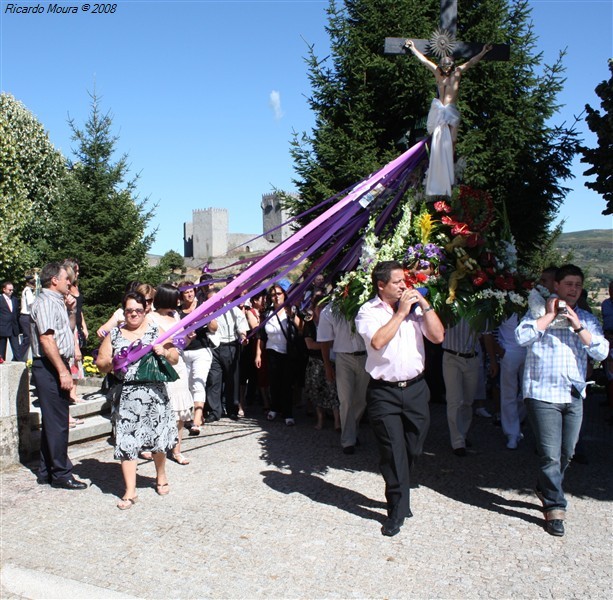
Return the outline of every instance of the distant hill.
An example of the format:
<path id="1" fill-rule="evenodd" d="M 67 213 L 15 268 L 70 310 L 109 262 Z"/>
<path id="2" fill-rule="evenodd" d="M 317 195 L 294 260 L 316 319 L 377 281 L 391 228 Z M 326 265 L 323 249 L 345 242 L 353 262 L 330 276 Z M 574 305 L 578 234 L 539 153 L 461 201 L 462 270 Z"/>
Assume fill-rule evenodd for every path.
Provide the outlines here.
<path id="1" fill-rule="evenodd" d="M 608 282 L 613 279 L 613 229 L 595 229 L 561 234 L 556 243 L 556 248 L 565 255 L 570 252 L 572 256 L 571 261 L 586 271 L 591 279 L 599 279 L 604 287 L 608 286 Z"/>

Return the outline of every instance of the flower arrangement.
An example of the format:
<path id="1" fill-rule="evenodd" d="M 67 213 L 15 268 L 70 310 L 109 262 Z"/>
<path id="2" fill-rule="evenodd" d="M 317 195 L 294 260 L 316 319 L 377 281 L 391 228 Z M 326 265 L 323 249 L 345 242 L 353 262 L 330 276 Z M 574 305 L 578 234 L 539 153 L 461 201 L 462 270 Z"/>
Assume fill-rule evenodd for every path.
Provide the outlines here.
<path id="1" fill-rule="evenodd" d="M 377 237 L 374 232 L 374 220 L 370 221 L 365 234 L 358 268 L 342 277 L 332 294 L 331 300 L 336 309 L 349 320 L 354 319 L 360 306 L 374 295 L 371 284 L 372 269 L 377 262 L 385 260 L 397 260 L 404 265 L 406 285 L 427 288 L 430 302 L 447 326 L 464 317 L 477 332 L 496 325 L 515 312 L 522 313 L 528 308 L 527 297 L 532 284 L 531 279 L 518 271 L 515 243 L 505 213 L 497 214 L 491 197 L 488 193 L 462 185 L 455 187 L 452 198 L 418 206 L 414 194 L 405 202 L 401 218 L 388 237 Z"/>
<path id="2" fill-rule="evenodd" d="M 92 356 L 83 356 L 83 369 L 86 376 L 97 377 L 102 376 L 96 365 Z"/>

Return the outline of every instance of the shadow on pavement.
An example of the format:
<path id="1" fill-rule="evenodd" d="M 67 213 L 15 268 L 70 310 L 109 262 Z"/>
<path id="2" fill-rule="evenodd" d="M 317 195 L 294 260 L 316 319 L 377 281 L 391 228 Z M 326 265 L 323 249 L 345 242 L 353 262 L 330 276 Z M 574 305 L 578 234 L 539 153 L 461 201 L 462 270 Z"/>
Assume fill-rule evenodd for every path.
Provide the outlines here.
<path id="1" fill-rule="evenodd" d="M 445 404 L 431 404 L 432 421 L 423 456 L 418 460 L 414 470 L 412 487 L 424 486 L 453 500 L 532 523 L 542 523 L 541 505 L 533 492 L 538 465 L 532 434 L 527 426 L 524 430 L 525 438 L 516 451 L 507 450 L 502 430 L 489 420 L 475 417 L 471 433 L 473 445 L 463 459 L 454 455 L 449 445 Z M 287 427 L 281 422 L 261 421 L 261 457 L 267 464 L 290 473 L 268 470 L 262 472 L 264 484 L 283 494 L 300 493 L 317 502 L 330 505 L 367 519 L 380 519 L 380 512 L 384 507 L 384 484 L 382 478 L 380 499 L 369 498 L 354 489 L 340 487 L 321 479 L 331 469 L 378 472 L 378 452 L 373 435 L 368 425 L 362 425 L 360 432 L 361 444 L 354 455 L 345 455 L 341 452 L 339 435 L 332 430 L 315 431 L 310 421 L 299 419 L 299 427 Z M 602 396 L 594 393 L 586 401 L 583 437 L 589 464 L 572 463 L 566 473 L 565 490 L 567 494 L 605 501 L 613 501 L 613 483 L 610 476 L 613 445 L 613 429 L 605 421 L 608 409 L 602 406 Z M 508 491 L 520 496 L 525 495 L 525 500 L 509 499 L 500 492 Z"/>

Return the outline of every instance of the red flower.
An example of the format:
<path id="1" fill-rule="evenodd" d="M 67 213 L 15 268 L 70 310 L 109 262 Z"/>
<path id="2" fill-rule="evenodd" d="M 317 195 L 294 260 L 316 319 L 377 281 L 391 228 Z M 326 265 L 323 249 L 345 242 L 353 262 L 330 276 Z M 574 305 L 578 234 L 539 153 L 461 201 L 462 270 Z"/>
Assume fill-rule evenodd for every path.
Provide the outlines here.
<path id="1" fill-rule="evenodd" d="M 515 290 L 515 283 L 512 277 L 508 275 L 506 276 L 500 275 L 495 278 L 494 283 L 498 289 L 507 290 Z"/>
<path id="2" fill-rule="evenodd" d="M 413 273 L 408 270 L 404 269 L 404 275 L 405 283 L 407 287 L 412 287 L 416 283 L 416 279 L 413 274 Z"/>
<path id="3" fill-rule="evenodd" d="M 452 212 L 452 208 L 444 201 L 438 201 L 434 203 L 434 209 L 438 212 L 443 212 L 449 214 Z"/>
<path id="4" fill-rule="evenodd" d="M 441 221 L 442 223 L 451 227 L 451 235 L 455 236 L 459 235 L 464 236 L 469 236 L 473 233 L 469 229 L 466 223 L 461 222 L 457 221 L 450 217 L 446 216 L 442 216 Z"/>
<path id="5" fill-rule="evenodd" d="M 415 279 L 416 277 L 417 281 L 423 283 L 427 281 L 428 280 L 428 276 L 425 273 L 419 272 L 415 274 Z"/>
<path id="6" fill-rule="evenodd" d="M 534 285 L 534 281 L 530 280 L 524 280 L 521 285 L 522 288 L 525 289 L 532 289 L 533 285 Z"/>
<path id="7" fill-rule="evenodd" d="M 488 277 L 484 271 L 477 271 L 477 272 L 474 277 L 473 276 L 472 282 L 474 286 L 479 287 L 483 285 L 488 281 Z"/>

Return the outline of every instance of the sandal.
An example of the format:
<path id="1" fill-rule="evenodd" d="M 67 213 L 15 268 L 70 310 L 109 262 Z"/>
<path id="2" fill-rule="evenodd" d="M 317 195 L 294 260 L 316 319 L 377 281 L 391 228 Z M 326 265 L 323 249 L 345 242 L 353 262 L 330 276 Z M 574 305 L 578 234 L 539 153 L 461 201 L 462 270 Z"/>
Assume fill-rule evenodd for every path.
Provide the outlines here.
<path id="1" fill-rule="evenodd" d="M 123 498 L 117 503 L 117 507 L 121 510 L 127 510 L 131 508 L 138 500 L 138 496 L 134 496 L 133 498 Z"/>
<path id="2" fill-rule="evenodd" d="M 189 429 L 189 436 L 199 436 L 201 432 L 200 427 L 201 426 L 192 425 Z"/>
<path id="3" fill-rule="evenodd" d="M 159 484 L 156 483 L 156 490 L 157 494 L 161 496 L 168 495 L 170 490 L 169 489 L 169 483 Z"/>
<path id="4" fill-rule="evenodd" d="M 139 453 L 140 458 L 147 460 L 152 460 L 153 458 L 152 453 L 148 451 L 144 451 Z"/>
<path id="5" fill-rule="evenodd" d="M 171 459 L 180 465 L 186 465 L 190 464 L 190 460 L 185 458 L 181 453 L 173 453 L 175 452 L 171 453 Z"/>

